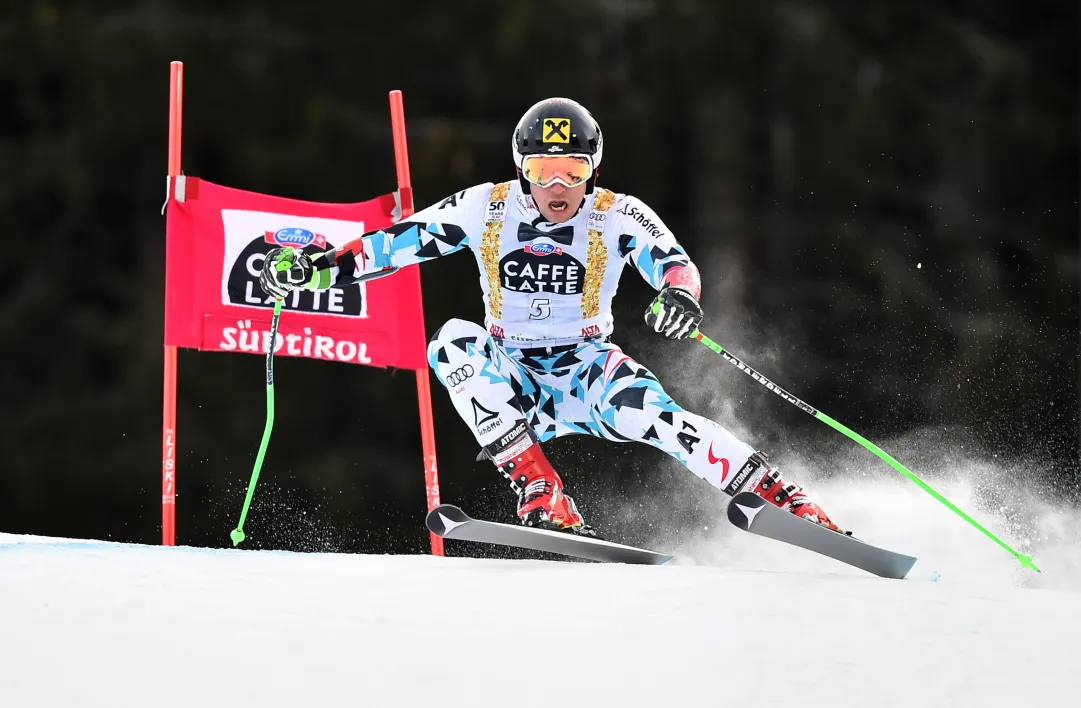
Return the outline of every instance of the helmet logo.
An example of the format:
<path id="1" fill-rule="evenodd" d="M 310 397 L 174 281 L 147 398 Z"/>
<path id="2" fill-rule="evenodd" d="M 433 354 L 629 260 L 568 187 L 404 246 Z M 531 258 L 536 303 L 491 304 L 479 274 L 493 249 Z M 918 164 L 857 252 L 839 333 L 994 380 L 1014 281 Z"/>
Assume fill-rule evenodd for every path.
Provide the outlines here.
<path id="1" fill-rule="evenodd" d="M 543 122 L 544 132 L 542 140 L 543 143 L 569 143 L 570 127 L 570 120 L 566 118 L 546 118 Z"/>

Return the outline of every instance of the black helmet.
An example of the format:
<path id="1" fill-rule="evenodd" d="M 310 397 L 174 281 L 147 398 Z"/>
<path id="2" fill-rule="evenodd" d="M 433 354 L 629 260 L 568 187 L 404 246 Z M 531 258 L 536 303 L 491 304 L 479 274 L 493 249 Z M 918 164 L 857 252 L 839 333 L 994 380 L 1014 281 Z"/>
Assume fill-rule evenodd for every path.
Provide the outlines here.
<path id="1" fill-rule="evenodd" d="M 592 192 L 595 177 L 601 161 L 603 149 L 603 139 L 599 125 L 587 109 L 575 101 L 565 98 L 548 98 L 533 105 L 520 119 L 513 133 L 512 148 L 515 165 L 520 175 L 524 156 L 537 154 L 556 155 L 581 155 L 590 157 L 594 173 L 588 183 L 587 192 Z M 528 184 L 523 180 L 523 187 L 528 193 Z"/>

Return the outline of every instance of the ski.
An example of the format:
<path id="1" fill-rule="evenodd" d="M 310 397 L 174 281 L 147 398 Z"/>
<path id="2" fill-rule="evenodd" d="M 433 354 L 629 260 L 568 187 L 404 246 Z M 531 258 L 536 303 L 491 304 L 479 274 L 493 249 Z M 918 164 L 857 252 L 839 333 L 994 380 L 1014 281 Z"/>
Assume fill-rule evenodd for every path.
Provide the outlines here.
<path id="1" fill-rule="evenodd" d="M 445 539 L 487 543 L 523 549 L 547 552 L 599 562 L 653 565 L 659 565 L 671 560 L 672 556 L 640 548 L 573 534 L 496 522 L 473 519 L 457 506 L 442 504 L 429 511 L 426 517 L 426 526 L 432 532 Z"/>
<path id="2" fill-rule="evenodd" d="M 730 522 L 742 530 L 806 549 L 885 578 L 903 579 L 918 559 L 867 544 L 853 537 L 833 531 L 825 527 L 798 517 L 769 503 L 764 499 L 750 492 L 741 492 L 734 497 L 728 506 L 727 515 Z"/>

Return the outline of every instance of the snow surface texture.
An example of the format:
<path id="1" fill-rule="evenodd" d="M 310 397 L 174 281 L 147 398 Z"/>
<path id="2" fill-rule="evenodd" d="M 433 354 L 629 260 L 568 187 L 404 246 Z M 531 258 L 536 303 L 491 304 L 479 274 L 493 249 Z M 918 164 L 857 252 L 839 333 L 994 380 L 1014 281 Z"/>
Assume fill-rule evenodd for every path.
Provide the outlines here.
<path id="1" fill-rule="evenodd" d="M 927 430 L 880 442 L 884 448 L 1010 544 L 1034 557 L 1044 574 L 1023 571 L 1011 556 L 865 450 L 842 438 L 819 448 L 777 438 L 769 449 L 787 478 L 803 484 L 834 518 L 866 541 L 920 558 L 904 582 L 879 579 L 815 554 L 740 532 L 722 520 L 726 499 L 667 461 L 673 484 L 659 494 L 585 494 L 580 500 L 588 518 L 634 531 L 657 550 L 678 554 L 666 567 L 641 567 L 543 561 L 269 552 L 157 547 L 0 534 L 0 708 L 150 708 L 379 706 L 568 706 L 585 708 L 646 706 L 978 708 L 1079 705 L 1073 682 L 1081 617 L 1081 512 L 1062 490 L 1028 484 L 1016 471 L 1028 467 L 1046 472 L 1040 459 L 1004 464 L 943 440 L 943 431 Z M 763 434 L 741 428 L 737 400 L 705 400 L 694 403 L 747 440 Z M 661 533 L 652 521 L 710 518 L 708 526 Z M 448 541 L 448 552 L 459 557 L 491 549 Z"/>
<path id="2" fill-rule="evenodd" d="M 925 538 L 897 533 L 900 551 L 935 550 L 943 579 L 918 564 L 907 581 L 884 580 L 733 530 L 725 549 L 712 549 L 724 567 L 707 566 L 702 556 L 659 567 L 414 556 L 376 556 L 154 547 L 0 534 L 0 705 L 5 708 L 72 707 L 143 707 L 496 706 L 743 706 L 754 707 L 810 705 L 842 707 L 1074 705 L 1075 640 L 1081 630 L 1081 595 L 1073 591 L 1020 587 L 999 565 L 1010 557 L 943 516 L 943 525 L 925 528 Z M 961 583 L 952 562 L 978 549 Z M 739 568 L 754 559 L 781 570 Z M 466 544 L 447 542 L 456 553 L 468 552 Z M 1059 521 L 1077 525 L 1077 513 Z"/>

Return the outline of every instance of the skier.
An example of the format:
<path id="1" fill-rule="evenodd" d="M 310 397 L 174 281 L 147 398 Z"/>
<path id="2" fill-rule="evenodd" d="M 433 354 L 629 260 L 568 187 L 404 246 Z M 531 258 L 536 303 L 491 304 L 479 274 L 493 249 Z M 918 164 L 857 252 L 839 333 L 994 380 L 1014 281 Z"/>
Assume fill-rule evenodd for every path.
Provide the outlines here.
<path id="1" fill-rule="evenodd" d="M 611 305 L 623 267 L 630 265 L 659 293 L 645 312 L 645 322 L 656 332 L 674 341 L 694 334 L 702 320 L 700 272 L 660 218 L 642 200 L 596 186 L 604 146 L 600 127 L 584 106 L 562 97 L 538 101 L 522 116 L 513 133 L 512 152 L 518 179 L 498 184 L 484 183 L 459 192 L 386 229 L 370 232 L 338 248 L 312 256 L 290 248 L 275 248 L 266 255 L 260 286 L 271 296 L 284 297 L 294 288 L 325 289 L 391 274 L 398 268 L 469 248 L 477 260 L 486 313 L 485 326 L 453 318 L 438 330 L 428 346 L 428 362 L 487 457 L 508 480 L 518 496 L 517 514 L 524 525 L 594 535 L 541 449 L 541 443 L 562 435 L 587 434 L 617 442 L 642 442 L 658 448 L 728 495 L 749 490 L 795 515 L 841 531 L 799 485 L 786 482 L 762 454 L 719 425 L 676 404 L 651 372 L 608 340 L 613 328 Z"/>

